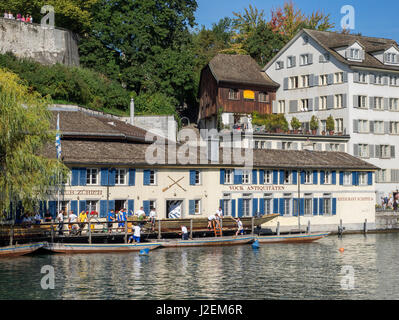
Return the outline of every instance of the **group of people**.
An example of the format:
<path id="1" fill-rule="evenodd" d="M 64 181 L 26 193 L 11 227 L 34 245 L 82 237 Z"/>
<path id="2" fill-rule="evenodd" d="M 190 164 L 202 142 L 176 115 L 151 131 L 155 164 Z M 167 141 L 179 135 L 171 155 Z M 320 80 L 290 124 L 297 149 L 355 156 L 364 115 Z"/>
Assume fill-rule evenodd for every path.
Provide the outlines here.
<path id="1" fill-rule="evenodd" d="M 16 18 L 9 10 L 8 14 L 7 12 L 4 13 L 4 17 L 5 19 L 9 19 L 16 20 L 24 22 L 31 23 L 33 22 L 33 19 L 31 15 L 29 14 L 25 15 L 25 16 L 20 14 L 19 12 L 16 16 Z"/>
<path id="2" fill-rule="evenodd" d="M 381 205 L 384 211 L 385 210 L 392 210 L 396 211 L 399 210 L 399 193 L 397 190 L 397 192 L 381 198 Z"/>

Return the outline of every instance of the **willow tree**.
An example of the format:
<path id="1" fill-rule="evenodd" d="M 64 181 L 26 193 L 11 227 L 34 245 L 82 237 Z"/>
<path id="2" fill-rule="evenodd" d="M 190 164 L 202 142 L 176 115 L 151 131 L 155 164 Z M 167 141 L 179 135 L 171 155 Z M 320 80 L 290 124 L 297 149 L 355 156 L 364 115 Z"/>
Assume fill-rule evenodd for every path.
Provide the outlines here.
<path id="1" fill-rule="evenodd" d="M 56 182 L 55 178 L 60 172 L 66 173 L 67 168 L 55 159 L 41 154 L 41 150 L 51 142 L 55 148 L 55 131 L 51 130 L 50 121 L 52 116 L 48 108 L 49 100 L 30 90 L 16 75 L 0 68 L 0 215 L 3 216 L 9 210 L 11 202 L 16 203 L 21 201 L 24 208 L 32 210 L 39 200 L 44 199 L 46 191 L 50 185 Z"/>

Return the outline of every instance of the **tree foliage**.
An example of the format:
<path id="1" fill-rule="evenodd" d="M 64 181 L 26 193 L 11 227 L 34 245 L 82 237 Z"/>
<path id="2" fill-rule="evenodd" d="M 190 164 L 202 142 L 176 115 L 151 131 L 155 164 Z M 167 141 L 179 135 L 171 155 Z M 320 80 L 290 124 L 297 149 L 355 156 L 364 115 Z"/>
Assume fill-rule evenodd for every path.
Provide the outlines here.
<path id="1" fill-rule="evenodd" d="M 10 201 L 21 201 L 26 209 L 32 208 L 36 201 L 44 198 L 44 194 L 48 187 L 52 183 L 57 172 L 65 172 L 66 168 L 56 160 L 43 157 L 39 152 L 45 144 L 55 142 L 55 132 L 50 129 L 50 119 L 51 115 L 47 107 L 50 101 L 46 98 L 42 98 L 38 93 L 33 92 L 14 74 L 0 68 L 0 201 L 0 215 L 9 209 Z"/>

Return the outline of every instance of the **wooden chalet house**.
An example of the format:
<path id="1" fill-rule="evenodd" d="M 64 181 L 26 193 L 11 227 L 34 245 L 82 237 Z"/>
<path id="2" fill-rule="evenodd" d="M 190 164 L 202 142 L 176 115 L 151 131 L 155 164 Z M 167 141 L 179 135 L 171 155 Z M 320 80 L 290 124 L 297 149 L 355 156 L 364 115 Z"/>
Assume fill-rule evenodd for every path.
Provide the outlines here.
<path id="1" fill-rule="evenodd" d="M 260 114 L 271 114 L 273 101 L 275 101 L 276 94 L 279 84 L 273 81 L 263 72 L 256 62 L 248 55 L 236 55 L 218 54 L 202 69 L 200 81 L 199 96 L 200 101 L 199 114 L 199 128 L 204 129 L 210 129 L 217 128 L 221 129 L 218 123 L 223 123 L 223 128 L 238 129 L 246 129 L 250 124 L 248 117 L 251 113 L 256 111 Z"/>

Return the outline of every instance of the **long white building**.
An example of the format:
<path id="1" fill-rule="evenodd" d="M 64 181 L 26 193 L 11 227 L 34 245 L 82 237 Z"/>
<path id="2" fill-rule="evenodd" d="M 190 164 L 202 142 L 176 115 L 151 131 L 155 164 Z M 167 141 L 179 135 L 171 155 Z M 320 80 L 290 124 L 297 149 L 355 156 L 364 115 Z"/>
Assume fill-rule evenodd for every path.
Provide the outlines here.
<path id="1" fill-rule="evenodd" d="M 351 136 L 347 148 L 348 153 L 366 160 L 380 168 L 377 174 L 376 186 L 378 203 L 381 196 L 391 193 L 399 188 L 399 167 L 396 153 L 399 147 L 399 51 L 397 43 L 393 40 L 303 29 L 262 69 L 270 78 L 281 85 L 276 94 L 276 100 L 273 106 L 273 113 L 284 113 L 288 121 L 295 117 L 301 121 L 305 129 L 309 129 L 309 123 L 314 114 L 319 120 L 319 133 L 326 130 L 326 118 L 331 115 L 335 122 L 335 131 Z"/>

